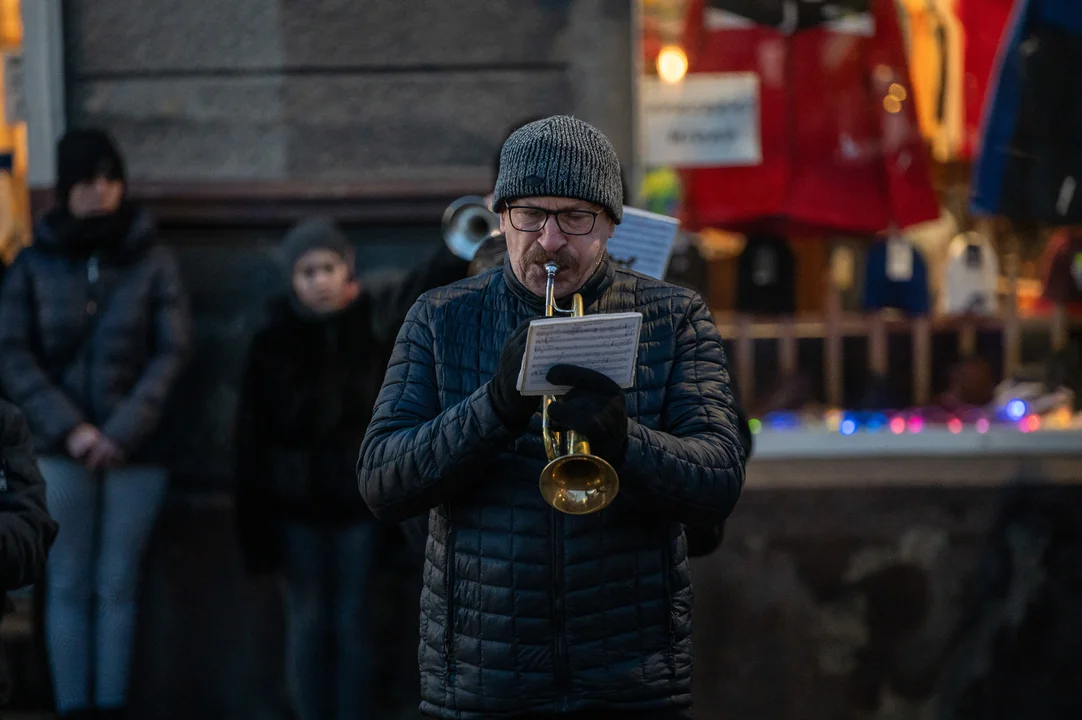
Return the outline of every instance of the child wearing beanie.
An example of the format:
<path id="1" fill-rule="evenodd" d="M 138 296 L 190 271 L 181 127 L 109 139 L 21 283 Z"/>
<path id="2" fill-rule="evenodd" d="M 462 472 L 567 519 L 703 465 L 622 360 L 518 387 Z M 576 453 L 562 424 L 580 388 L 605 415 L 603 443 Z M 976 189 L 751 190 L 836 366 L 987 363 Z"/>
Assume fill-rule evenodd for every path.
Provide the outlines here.
<path id="1" fill-rule="evenodd" d="M 372 717 L 373 658 L 368 593 L 377 550 L 388 538 L 389 528 L 374 520 L 357 487 L 356 463 L 397 329 L 413 301 L 426 290 L 465 277 L 467 264 L 442 247 L 395 288 L 380 293 L 366 287 L 355 273 L 355 251 L 345 233 L 329 218 L 317 217 L 300 222 L 286 234 L 280 249 L 286 291 L 272 302 L 269 323 L 255 335 L 249 350 L 237 419 L 237 525 L 246 569 L 253 575 L 278 575 L 282 584 L 287 627 L 286 668 L 295 711 L 300 720 L 328 720 Z"/>

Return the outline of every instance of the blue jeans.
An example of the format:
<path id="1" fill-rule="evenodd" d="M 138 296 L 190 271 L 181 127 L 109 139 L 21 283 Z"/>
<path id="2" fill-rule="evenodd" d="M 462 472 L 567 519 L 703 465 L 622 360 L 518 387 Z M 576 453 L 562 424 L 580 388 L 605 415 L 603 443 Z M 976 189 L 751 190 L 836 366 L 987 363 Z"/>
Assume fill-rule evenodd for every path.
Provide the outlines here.
<path id="1" fill-rule="evenodd" d="M 295 709 L 300 720 L 362 720 L 372 717 L 371 694 L 373 669 L 371 627 L 367 604 L 369 578 L 374 559 L 377 530 L 374 523 L 363 522 L 339 527 L 321 527 L 291 522 L 285 526 L 283 589 L 286 618 L 286 655 L 289 686 Z"/>
<path id="2" fill-rule="evenodd" d="M 45 480 L 49 509 L 61 527 L 47 562 L 47 588 L 45 614 L 45 629 L 58 711 L 62 713 L 90 707 L 111 708 L 126 705 L 140 572 L 147 542 L 166 495 L 168 480 L 165 469 L 153 467 L 123 467 L 107 471 L 96 477 L 79 464 L 64 458 L 42 457 L 38 463 Z"/>

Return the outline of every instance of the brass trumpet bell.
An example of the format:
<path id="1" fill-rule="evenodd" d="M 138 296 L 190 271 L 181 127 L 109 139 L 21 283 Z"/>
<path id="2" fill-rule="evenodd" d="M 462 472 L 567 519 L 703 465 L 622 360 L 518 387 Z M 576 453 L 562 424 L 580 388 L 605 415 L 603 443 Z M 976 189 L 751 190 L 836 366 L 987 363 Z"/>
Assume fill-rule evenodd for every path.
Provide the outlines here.
<path id="1" fill-rule="evenodd" d="M 609 463 L 601 458 L 587 453 L 560 456 L 548 463 L 540 476 L 539 486 L 543 497 L 550 506 L 566 514 L 579 515 L 597 512 L 610 504 L 617 494 L 619 487 L 618 475 Z"/>
<path id="2" fill-rule="evenodd" d="M 462 197 L 454 201 L 445 209 L 442 219 L 442 226 L 444 241 L 453 254 L 467 262 L 473 259 L 478 249 L 488 237 L 499 232 L 499 215 L 488 208 L 483 197 L 470 195 Z"/>

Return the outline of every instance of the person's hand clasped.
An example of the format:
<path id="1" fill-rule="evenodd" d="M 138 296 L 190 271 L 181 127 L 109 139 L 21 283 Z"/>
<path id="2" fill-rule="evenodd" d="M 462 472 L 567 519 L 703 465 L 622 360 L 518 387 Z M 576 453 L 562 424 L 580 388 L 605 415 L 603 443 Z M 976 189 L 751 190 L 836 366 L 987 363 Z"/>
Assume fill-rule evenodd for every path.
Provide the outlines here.
<path id="1" fill-rule="evenodd" d="M 100 435 L 98 440 L 87 455 L 85 463 L 88 469 L 93 470 L 113 468 L 124 462 L 124 451 L 116 442 L 104 435 Z"/>
<path id="2" fill-rule="evenodd" d="M 70 456 L 75 460 L 83 460 L 88 453 L 98 442 L 102 436 L 100 431 L 92 425 L 85 423 L 79 425 L 68 434 L 65 445 Z"/>
<path id="3" fill-rule="evenodd" d="M 538 410 L 540 398 L 521 395 L 516 387 L 526 346 L 527 332 L 532 318 L 520 324 L 505 343 L 501 351 L 496 370 L 489 384 L 489 393 L 493 408 L 503 424 L 509 429 L 515 431 L 525 430 L 534 414 Z"/>
<path id="4" fill-rule="evenodd" d="M 546 375 L 546 380 L 554 385 L 570 386 L 570 390 L 550 404 L 548 410 L 550 419 L 560 428 L 573 430 L 586 436 L 591 445 L 591 452 L 607 461 L 617 469 L 622 462 L 626 451 L 628 419 L 623 391 L 615 381 L 600 372 L 577 366 L 564 364 L 553 366 Z"/>

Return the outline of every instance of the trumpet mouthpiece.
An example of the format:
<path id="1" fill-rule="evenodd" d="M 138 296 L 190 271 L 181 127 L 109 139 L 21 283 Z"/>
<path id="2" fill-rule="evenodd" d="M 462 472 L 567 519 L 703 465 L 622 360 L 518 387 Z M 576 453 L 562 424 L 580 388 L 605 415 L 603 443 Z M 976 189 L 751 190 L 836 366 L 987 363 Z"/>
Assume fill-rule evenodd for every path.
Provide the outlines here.
<path id="1" fill-rule="evenodd" d="M 554 261 L 550 261 L 545 264 L 545 269 L 547 274 L 551 276 L 555 275 L 559 271 L 559 267 Z"/>

